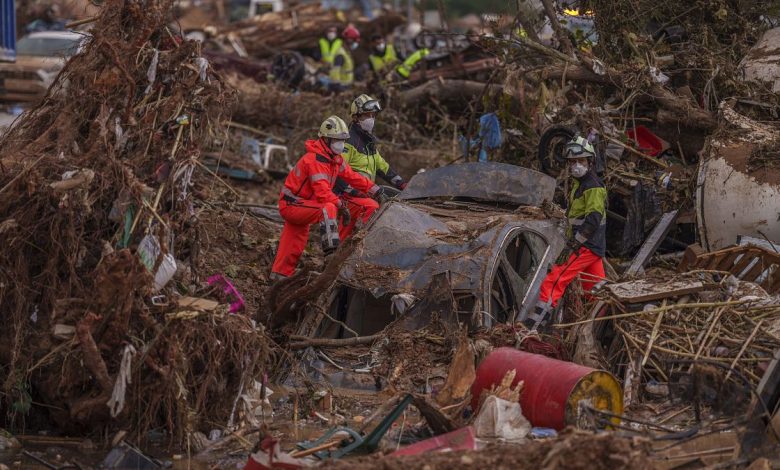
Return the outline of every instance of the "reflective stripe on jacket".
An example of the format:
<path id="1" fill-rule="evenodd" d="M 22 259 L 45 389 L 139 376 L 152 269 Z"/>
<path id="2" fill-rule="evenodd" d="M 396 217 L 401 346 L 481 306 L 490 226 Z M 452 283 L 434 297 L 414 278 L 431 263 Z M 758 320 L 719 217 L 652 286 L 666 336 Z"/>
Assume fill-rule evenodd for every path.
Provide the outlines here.
<path id="1" fill-rule="evenodd" d="M 326 38 L 322 38 L 319 40 L 319 44 L 321 59 L 324 62 L 332 65 L 335 57 L 336 52 L 342 47 L 343 42 L 340 38 L 335 39 L 332 43 Z"/>
<path id="2" fill-rule="evenodd" d="M 399 61 L 393 45 L 387 44 L 383 55 L 381 56 L 373 54 L 373 53 L 369 55 L 369 60 L 373 71 L 378 74 L 382 74 L 392 69 Z"/>
<path id="3" fill-rule="evenodd" d="M 354 81 L 354 63 L 352 57 L 345 47 L 341 46 L 335 53 L 331 69 L 329 75 L 330 80 L 335 83 L 346 86 L 352 85 Z"/>
<path id="4" fill-rule="evenodd" d="M 423 48 L 418 50 L 405 59 L 402 64 L 399 65 L 396 70 L 403 78 L 409 78 L 412 70 L 418 62 L 431 52 L 427 49 Z"/>
<path id="5" fill-rule="evenodd" d="M 586 175 L 579 179 L 574 178 L 574 182 L 570 194 L 567 215 L 570 227 L 567 231 L 567 236 L 572 237 L 599 256 L 604 257 L 606 246 L 606 212 L 607 192 L 603 182 L 590 170 Z"/>
<path id="6" fill-rule="evenodd" d="M 372 194 L 378 190 L 378 186 L 368 179 L 352 170 L 341 155 L 334 155 L 330 149 L 322 140 L 308 140 L 305 144 L 307 152 L 298 161 L 286 178 L 280 194 L 280 202 L 294 203 L 300 200 L 315 200 L 321 203 L 329 202 L 338 206 L 340 202 L 338 197 L 333 192 L 334 184 L 338 178 L 355 188 L 365 193 Z"/>

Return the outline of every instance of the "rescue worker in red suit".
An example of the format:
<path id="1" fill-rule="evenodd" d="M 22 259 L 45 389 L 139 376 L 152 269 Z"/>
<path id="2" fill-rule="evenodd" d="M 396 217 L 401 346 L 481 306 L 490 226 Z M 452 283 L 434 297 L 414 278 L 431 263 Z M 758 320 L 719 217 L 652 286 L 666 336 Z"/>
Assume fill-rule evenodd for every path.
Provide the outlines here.
<path id="1" fill-rule="evenodd" d="M 569 164 L 569 172 L 572 177 L 572 185 L 566 213 L 568 221 L 567 245 L 571 250 L 571 254 L 565 263 L 554 266 L 541 285 L 539 298 L 535 311 L 529 315 L 524 322 L 531 330 L 546 326 L 552 318 L 552 313 L 569 284 L 579 276 L 584 292 L 590 292 L 594 285 L 605 278 L 603 260 L 606 248 L 606 210 L 607 192 L 604 184 L 594 171 L 595 151 L 587 139 L 577 136 L 565 147 L 565 156 Z"/>
<path id="2" fill-rule="evenodd" d="M 333 187 L 338 177 L 360 193 L 379 198 L 384 197 L 382 189 L 367 178 L 353 171 L 342 157 L 345 141 L 350 137 L 347 125 L 338 116 L 331 116 L 321 124 L 318 140 L 308 140 L 305 145 L 307 150 L 287 176 L 280 195 L 279 208 L 284 224 L 275 261 L 272 268 L 271 280 L 278 280 L 292 275 L 309 238 L 309 225 L 319 223 L 323 250 L 328 253 L 336 249 L 340 241 L 349 235 L 352 227 L 340 233 L 338 219 L 343 227 L 349 227 L 352 217 L 365 223 L 379 206 L 372 198 L 350 197 L 348 202 L 334 194 Z"/>

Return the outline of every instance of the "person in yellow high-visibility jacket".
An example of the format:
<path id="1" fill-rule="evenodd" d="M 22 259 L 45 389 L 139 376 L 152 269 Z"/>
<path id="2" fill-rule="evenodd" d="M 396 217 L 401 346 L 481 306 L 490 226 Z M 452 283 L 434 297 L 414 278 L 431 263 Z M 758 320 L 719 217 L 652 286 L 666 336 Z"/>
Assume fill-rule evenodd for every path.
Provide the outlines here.
<path id="1" fill-rule="evenodd" d="M 343 43 L 333 54 L 333 59 L 328 72 L 328 91 L 340 92 L 350 88 L 354 82 L 354 62 L 350 51 L 357 48 L 360 38 L 360 33 L 354 26 L 350 24 L 343 30 L 341 35 Z"/>
<path id="2" fill-rule="evenodd" d="M 337 29 L 334 25 L 327 28 L 325 36 L 319 39 L 319 44 L 318 57 L 316 57 L 322 64 L 328 67 L 332 67 L 336 52 L 343 46 L 343 41 L 338 36 Z"/>
<path id="3" fill-rule="evenodd" d="M 355 171 L 365 176 L 373 182 L 378 176 L 392 185 L 399 190 L 405 189 L 406 183 L 402 177 L 392 169 L 388 162 L 382 156 L 377 148 L 378 140 L 372 133 L 377 116 L 382 109 L 378 101 L 367 94 L 361 94 L 350 104 L 350 113 L 352 120 L 350 127 L 350 136 L 345 145 L 344 157 L 347 164 Z"/>
<path id="4" fill-rule="evenodd" d="M 412 71 L 419 62 L 425 57 L 431 53 L 427 48 L 423 48 L 416 51 L 405 59 L 401 64 L 397 66 L 395 71 L 398 75 L 404 79 L 408 79 Z"/>
<path id="5" fill-rule="evenodd" d="M 431 52 L 425 48 L 416 51 L 404 60 L 400 60 L 392 44 L 387 44 L 383 36 L 375 35 L 371 37 L 372 49 L 369 60 L 373 72 L 380 78 L 380 82 L 398 82 L 408 79 L 412 71 L 421 60 Z"/>
<path id="6" fill-rule="evenodd" d="M 379 35 L 375 35 L 371 37 L 372 50 L 369 56 L 369 61 L 373 72 L 379 77 L 384 77 L 387 73 L 392 71 L 399 62 L 395 49 L 392 44 L 387 44 L 383 36 Z"/>

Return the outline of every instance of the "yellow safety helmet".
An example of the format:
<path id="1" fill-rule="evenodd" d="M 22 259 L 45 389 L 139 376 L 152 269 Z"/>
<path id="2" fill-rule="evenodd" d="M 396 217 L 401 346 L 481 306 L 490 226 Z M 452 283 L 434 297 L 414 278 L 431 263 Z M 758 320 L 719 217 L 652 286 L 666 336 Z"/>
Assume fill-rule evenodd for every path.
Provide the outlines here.
<path id="1" fill-rule="evenodd" d="M 347 140 L 349 137 L 349 131 L 347 125 L 340 117 L 334 115 L 329 117 L 321 124 L 318 135 L 320 137 L 330 138 L 343 140 Z"/>
<path id="2" fill-rule="evenodd" d="M 379 113 L 382 109 L 378 101 L 370 96 L 365 94 L 362 94 L 353 101 L 350 106 L 350 115 L 353 116 L 365 113 L 374 112 Z"/>
<path id="3" fill-rule="evenodd" d="M 567 159 L 590 158 L 592 159 L 596 157 L 595 149 L 587 139 L 580 136 L 576 136 L 566 144 L 564 156 Z"/>

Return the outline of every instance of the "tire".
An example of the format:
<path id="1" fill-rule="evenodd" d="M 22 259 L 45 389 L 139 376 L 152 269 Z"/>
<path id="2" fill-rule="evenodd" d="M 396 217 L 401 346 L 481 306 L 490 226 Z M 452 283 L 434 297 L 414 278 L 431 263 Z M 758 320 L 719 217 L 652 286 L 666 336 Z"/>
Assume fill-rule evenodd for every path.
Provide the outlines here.
<path id="1" fill-rule="evenodd" d="M 272 59 L 271 72 L 276 81 L 283 83 L 293 88 L 297 87 L 301 82 L 305 75 L 304 58 L 300 53 L 293 51 L 285 51 L 275 55 Z"/>
<path id="2" fill-rule="evenodd" d="M 566 166 L 566 162 L 563 154 L 566 143 L 572 139 L 579 131 L 575 127 L 560 125 L 558 126 L 553 126 L 545 130 L 540 139 L 537 157 L 539 161 L 541 171 L 549 175 L 557 178 Z M 603 176 L 605 169 L 603 141 L 599 139 L 594 144 L 596 155 L 594 165 L 594 169 L 599 176 Z"/>
<path id="3" fill-rule="evenodd" d="M 563 153 L 566 143 L 572 139 L 577 132 L 575 128 L 568 126 L 552 126 L 544 131 L 540 139 L 538 150 L 538 157 L 541 171 L 551 176 L 556 177 L 560 174 L 565 167 L 566 163 Z"/>

